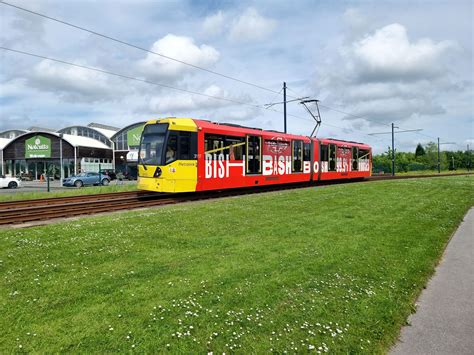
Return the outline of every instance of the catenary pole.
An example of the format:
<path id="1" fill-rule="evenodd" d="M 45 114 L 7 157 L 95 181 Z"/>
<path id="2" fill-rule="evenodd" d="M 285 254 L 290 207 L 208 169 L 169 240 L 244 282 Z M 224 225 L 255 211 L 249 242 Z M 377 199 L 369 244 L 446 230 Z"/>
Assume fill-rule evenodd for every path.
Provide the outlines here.
<path id="1" fill-rule="evenodd" d="M 374 135 L 391 134 L 392 138 L 392 176 L 395 176 L 395 145 L 394 138 L 395 134 L 411 132 L 417 132 L 423 130 L 421 129 L 414 129 L 398 131 L 393 130 L 396 128 L 399 129 L 399 127 L 394 125 L 392 122 L 391 127 L 391 131 L 389 132 L 385 132 L 371 133 L 367 134 L 370 136 Z"/>
<path id="2" fill-rule="evenodd" d="M 395 153 L 394 136 L 394 127 L 395 129 L 394 123 L 391 124 L 392 140 L 392 176 L 395 176 Z"/>
<path id="3" fill-rule="evenodd" d="M 287 106 L 286 93 L 287 85 L 286 87 L 286 82 L 283 82 L 283 95 L 284 113 L 284 133 L 287 133 Z"/>
<path id="4" fill-rule="evenodd" d="M 60 186 L 62 186 L 64 177 L 64 173 L 63 158 L 63 146 L 62 148 L 63 133 L 61 133 L 59 134 L 60 142 Z"/>
<path id="5" fill-rule="evenodd" d="M 438 144 L 437 155 L 437 159 L 438 173 L 440 173 L 440 139 L 438 136 L 437 140 Z"/>
<path id="6" fill-rule="evenodd" d="M 467 152 L 468 156 L 467 167 L 468 172 L 470 171 L 471 167 L 471 157 L 469 148 L 469 144 L 467 144 Z M 2 163 L 3 165 L 3 160 Z"/>

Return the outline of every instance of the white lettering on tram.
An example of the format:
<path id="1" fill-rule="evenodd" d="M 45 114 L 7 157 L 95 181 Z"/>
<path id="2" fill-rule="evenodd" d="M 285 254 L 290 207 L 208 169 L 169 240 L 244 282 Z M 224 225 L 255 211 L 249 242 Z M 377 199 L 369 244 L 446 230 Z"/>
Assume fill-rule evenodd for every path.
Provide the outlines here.
<path id="1" fill-rule="evenodd" d="M 263 164 L 262 175 L 268 176 L 269 175 L 280 175 L 291 174 L 292 167 L 291 163 L 291 157 L 280 156 L 276 156 L 264 155 L 263 158 Z"/>
<path id="2" fill-rule="evenodd" d="M 309 161 L 304 161 L 303 164 L 303 173 L 307 174 L 311 172 L 311 162 Z"/>
<path id="3" fill-rule="evenodd" d="M 336 171 L 339 172 L 348 172 L 349 170 L 349 165 L 347 160 L 346 159 L 342 159 L 338 158 L 336 160 Z"/>
<path id="4" fill-rule="evenodd" d="M 317 161 L 315 161 L 313 165 L 313 171 L 314 173 L 318 173 L 319 171 L 319 162 Z"/>
<path id="5" fill-rule="evenodd" d="M 235 162 L 231 162 L 228 155 L 218 155 L 206 154 L 205 159 L 205 178 L 217 178 L 221 179 L 230 177 L 230 171 L 232 167 L 237 167 L 241 168 L 241 176 L 246 176 L 246 161 L 244 155 L 243 160 Z M 262 163 L 262 175 L 266 176 L 273 175 L 287 175 L 292 174 L 292 160 L 291 156 L 276 156 L 264 155 Z M 317 173 L 321 170 L 322 173 L 329 172 L 329 164 L 326 160 L 320 162 L 316 161 L 311 165 L 311 161 L 303 161 L 303 173 L 307 174 L 310 173 L 312 167 L 313 173 Z M 352 170 L 348 161 L 344 159 L 336 158 L 336 172 L 348 172 Z M 359 159 L 358 171 L 370 171 L 370 159 Z"/>
<path id="6" fill-rule="evenodd" d="M 229 157 L 227 154 L 226 156 L 220 155 L 219 156 L 210 154 L 206 154 L 205 159 L 205 178 L 228 178 L 230 175 L 230 167 L 241 167 L 242 171 L 242 176 L 245 176 L 245 155 L 242 161 L 233 163 L 229 161 Z"/>
<path id="7" fill-rule="evenodd" d="M 359 162 L 359 171 L 363 171 L 366 172 L 370 171 L 370 163 L 369 159 L 360 159 Z"/>

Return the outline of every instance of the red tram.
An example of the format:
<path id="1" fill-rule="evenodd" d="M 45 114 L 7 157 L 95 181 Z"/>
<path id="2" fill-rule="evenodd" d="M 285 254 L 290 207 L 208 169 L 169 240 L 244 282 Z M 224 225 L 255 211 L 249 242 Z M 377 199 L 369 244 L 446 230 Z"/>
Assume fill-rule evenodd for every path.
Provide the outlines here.
<path id="1" fill-rule="evenodd" d="M 167 118 L 147 122 L 143 130 L 139 155 L 138 189 L 160 192 L 188 192 L 314 181 L 344 179 L 360 179 L 371 175 L 371 147 L 361 143 L 331 139 L 314 138 L 234 125 L 187 118 Z"/>

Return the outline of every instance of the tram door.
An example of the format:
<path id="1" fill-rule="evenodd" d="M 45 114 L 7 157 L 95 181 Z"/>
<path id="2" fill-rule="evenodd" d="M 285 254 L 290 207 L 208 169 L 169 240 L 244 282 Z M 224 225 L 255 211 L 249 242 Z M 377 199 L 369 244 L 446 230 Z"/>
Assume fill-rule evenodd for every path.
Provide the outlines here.
<path id="1" fill-rule="evenodd" d="M 329 167 L 328 171 L 336 171 L 337 163 L 337 153 L 336 155 L 337 146 L 334 144 L 329 144 Z"/>
<path id="2" fill-rule="evenodd" d="M 261 136 L 246 136 L 247 149 L 246 156 L 247 174 L 257 174 L 261 173 Z"/>
<path id="3" fill-rule="evenodd" d="M 352 171 L 358 171 L 358 165 L 359 151 L 358 147 L 352 147 Z"/>

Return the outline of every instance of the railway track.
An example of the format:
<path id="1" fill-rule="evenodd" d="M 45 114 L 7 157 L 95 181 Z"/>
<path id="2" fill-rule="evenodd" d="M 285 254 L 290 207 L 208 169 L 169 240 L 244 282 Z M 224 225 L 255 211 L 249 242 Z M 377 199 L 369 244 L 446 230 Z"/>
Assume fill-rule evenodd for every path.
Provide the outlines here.
<path id="1" fill-rule="evenodd" d="M 100 194 L 50 198 L 4 202 L 0 202 L 0 226 L 46 221 L 52 219 L 72 217 L 108 212 L 175 204 L 184 202 L 218 198 L 274 191 L 315 186 L 309 183 L 284 185 L 255 187 L 253 188 L 229 190 L 215 192 L 187 193 L 177 195 L 171 194 L 162 194 L 139 191 Z M 434 175 L 382 176 L 375 176 L 362 180 L 366 182 L 397 179 L 424 178 L 445 176 L 466 175 L 470 174 L 438 174 Z M 336 181 L 318 182 L 316 185 L 326 185 L 348 182 L 343 180 Z"/>

